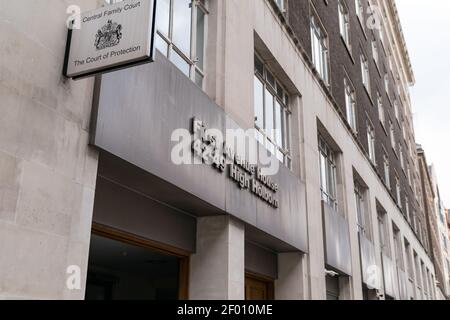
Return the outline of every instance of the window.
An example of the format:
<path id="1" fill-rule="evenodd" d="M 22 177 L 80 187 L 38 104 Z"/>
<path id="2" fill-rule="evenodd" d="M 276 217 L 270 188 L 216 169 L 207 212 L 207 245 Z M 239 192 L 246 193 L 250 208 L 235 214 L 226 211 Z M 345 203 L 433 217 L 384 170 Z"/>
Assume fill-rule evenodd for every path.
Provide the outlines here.
<path id="1" fill-rule="evenodd" d="M 388 60 L 389 66 L 389 68 L 392 74 L 394 73 L 393 58 L 391 52 L 389 52 Z"/>
<path id="2" fill-rule="evenodd" d="M 312 49 L 312 53 L 313 63 L 317 71 L 326 85 L 329 85 L 329 54 L 328 50 L 327 37 L 324 30 L 321 26 L 316 16 L 312 14 L 311 19 L 311 27 Z"/>
<path id="3" fill-rule="evenodd" d="M 422 226 L 421 235 L 422 233 L 422 239 L 424 246 L 428 251 L 429 249 L 429 245 L 427 235 L 427 233 L 425 229 L 425 226 Z"/>
<path id="4" fill-rule="evenodd" d="M 350 36 L 350 23 L 349 12 L 347 7 L 343 0 L 339 0 L 339 18 L 340 32 L 343 39 L 348 49 L 351 49 Z"/>
<path id="5" fill-rule="evenodd" d="M 406 131 L 406 126 L 405 121 L 402 121 L 402 135 L 404 140 L 406 141 L 407 140 L 406 136 L 407 138 Z"/>
<path id="6" fill-rule="evenodd" d="M 408 196 L 405 196 L 405 200 L 406 212 L 406 216 L 409 223 L 412 223 L 412 219 L 410 215 L 410 207 L 409 200 Z"/>
<path id="7" fill-rule="evenodd" d="M 394 108 L 395 116 L 398 122 L 400 122 L 400 116 L 399 107 L 398 100 L 395 100 L 394 104 Z"/>
<path id="8" fill-rule="evenodd" d="M 377 202 L 377 215 L 379 231 L 380 243 L 381 249 L 383 253 L 389 257 L 390 257 L 390 253 L 389 236 L 388 229 L 387 214 L 385 210 L 380 208 L 380 207 Z"/>
<path id="9" fill-rule="evenodd" d="M 397 83 L 396 84 L 397 88 L 397 92 L 401 99 L 402 96 L 402 92 L 400 82 L 400 77 L 397 73 L 397 77 L 396 79 Z"/>
<path id="10" fill-rule="evenodd" d="M 383 156 L 384 168 L 384 178 L 386 186 L 390 189 L 390 167 L 389 158 L 386 152 L 385 151 Z"/>
<path id="11" fill-rule="evenodd" d="M 361 66 L 362 78 L 363 84 L 370 96 L 370 81 L 369 64 L 367 59 L 362 53 L 361 58 Z"/>
<path id="12" fill-rule="evenodd" d="M 400 269 L 404 270 L 403 251 L 401 238 L 399 229 L 394 224 L 393 229 L 394 241 L 395 249 L 395 260 L 397 265 Z"/>
<path id="13" fill-rule="evenodd" d="M 405 165 L 404 156 L 403 147 L 400 143 L 399 147 L 400 161 L 401 167 L 404 171 L 405 169 Z"/>
<path id="14" fill-rule="evenodd" d="M 401 190 L 400 181 L 397 175 L 396 175 L 395 179 L 396 185 L 396 196 L 397 204 L 401 209 L 402 207 L 401 194 Z"/>
<path id="15" fill-rule="evenodd" d="M 392 121 L 389 121 L 390 138 L 392 147 L 394 150 L 395 151 L 396 151 L 396 147 L 395 132 L 394 127 Z"/>
<path id="16" fill-rule="evenodd" d="M 412 178 L 411 173 L 410 166 L 411 165 L 407 164 L 407 172 L 408 182 L 411 187 L 412 185 Z"/>
<path id="17" fill-rule="evenodd" d="M 426 268 L 426 272 L 428 281 L 429 294 L 429 298 L 430 300 L 435 299 L 434 295 L 434 291 L 433 284 L 430 272 L 428 268 Z"/>
<path id="18" fill-rule="evenodd" d="M 414 144 L 414 142 L 410 141 L 409 145 L 408 146 L 409 155 L 411 159 L 414 159 L 413 147 L 412 147 Z M 413 160 L 412 160 L 413 162 L 415 161 Z"/>
<path id="19" fill-rule="evenodd" d="M 379 34 L 380 40 L 383 46 L 385 46 L 384 28 L 384 26 L 381 16 L 380 19 L 380 25 Z"/>
<path id="20" fill-rule="evenodd" d="M 336 153 L 332 149 L 325 141 L 320 135 L 319 137 L 319 158 L 320 174 L 321 192 L 322 200 L 326 203 L 331 207 L 337 210 L 337 198 L 336 175 L 337 168 L 336 165 Z"/>
<path id="21" fill-rule="evenodd" d="M 284 0 L 275 0 L 276 3 L 279 8 L 282 12 L 285 12 L 285 5 Z"/>
<path id="22" fill-rule="evenodd" d="M 256 137 L 259 142 L 266 147 L 269 152 L 276 156 L 279 161 L 283 163 L 289 168 L 291 168 L 290 142 L 290 124 L 291 112 L 289 108 L 289 98 L 287 92 L 266 65 L 255 54 L 254 98 L 255 125 L 256 131 Z"/>
<path id="23" fill-rule="evenodd" d="M 425 267 L 423 261 L 421 261 L 421 270 L 423 282 L 423 288 L 426 296 L 428 296 L 428 280 L 426 274 Z"/>
<path id="24" fill-rule="evenodd" d="M 372 43 L 372 48 L 373 58 L 377 66 L 378 66 L 379 61 L 379 57 L 378 46 L 376 40 L 373 40 Z"/>
<path id="25" fill-rule="evenodd" d="M 369 239 L 370 239 L 370 227 L 369 218 L 367 213 L 366 198 L 367 189 L 360 184 L 356 179 L 354 182 L 354 187 L 355 201 L 357 216 L 357 222 L 358 232 L 362 235 Z"/>
<path id="26" fill-rule="evenodd" d="M 375 166 L 376 163 L 375 144 L 375 132 L 373 126 L 369 123 L 371 122 L 367 121 L 367 131 L 368 147 L 368 151 L 369 157 L 371 161 Z"/>
<path id="27" fill-rule="evenodd" d="M 429 269 L 427 267 L 428 280 L 430 283 L 430 300 L 436 300 L 436 294 L 435 287 L 434 276 L 431 274 Z"/>
<path id="28" fill-rule="evenodd" d="M 419 260 L 418 255 L 415 250 L 414 252 L 413 250 L 413 254 L 415 266 L 416 282 L 417 287 L 418 285 L 419 291 L 422 286 L 422 285 L 421 281 L 422 283 L 420 268 Z"/>
<path id="29" fill-rule="evenodd" d="M 384 76 L 384 80 L 385 90 L 388 97 L 389 97 L 389 75 L 386 73 Z"/>
<path id="30" fill-rule="evenodd" d="M 435 276 L 431 275 L 431 281 L 430 279 L 432 287 L 431 292 L 433 299 L 434 300 L 436 300 L 436 292 L 434 286 L 436 282 L 435 283 L 434 277 Z"/>
<path id="31" fill-rule="evenodd" d="M 377 94 L 377 102 L 379 114 L 379 119 L 384 128 L 385 125 L 385 114 L 383 105 L 382 98 L 379 92 Z"/>
<path id="32" fill-rule="evenodd" d="M 421 217 L 418 217 L 418 221 L 417 230 L 416 232 L 421 243 L 423 244 L 423 240 L 422 227 L 422 222 L 420 218 Z"/>
<path id="33" fill-rule="evenodd" d="M 407 263 L 407 271 L 409 278 L 409 279 L 414 280 L 414 270 L 412 256 L 411 247 L 409 243 L 405 237 L 404 241 L 405 247 L 405 251 Z"/>
<path id="34" fill-rule="evenodd" d="M 355 133 L 357 132 L 356 111 L 356 104 L 355 91 L 350 82 L 347 78 L 344 78 L 345 95 L 346 111 L 347 119 L 348 123 L 352 129 Z"/>
<path id="35" fill-rule="evenodd" d="M 442 242 L 445 249 L 446 252 L 448 248 L 448 247 L 446 235 L 445 234 L 441 234 Z"/>
<path id="36" fill-rule="evenodd" d="M 357 17 L 358 17 L 361 23 L 361 25 L 363 25 L 364 17 L 364 8 L 362 2 L 362 0 L 355 0 L 355 5 Z"/>
<path id="37" fill-rule="evenodd" d="M 199 87 L 203 87 L 205 55 L 205 31 L 207 10 L 206 7 L 206 0 L 199 1 L 183 0 L 158 0 L 157 5 L 156 24 L 157 28 L 156 43 L 155 45 L 157 49 L 171 60 L 183 73 L 194 81 Z"/>

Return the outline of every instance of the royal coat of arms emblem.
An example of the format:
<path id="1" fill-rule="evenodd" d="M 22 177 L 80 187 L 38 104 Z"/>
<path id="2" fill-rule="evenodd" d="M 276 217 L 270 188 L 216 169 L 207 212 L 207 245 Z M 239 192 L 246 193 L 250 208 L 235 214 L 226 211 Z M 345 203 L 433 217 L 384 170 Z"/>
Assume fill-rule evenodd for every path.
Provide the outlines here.
<path id="1" fill-rule="evenodd" d="M 109 47 L 113 47 L 119 44 L 122 37 L 122 25 L 111 21 L 113 20 L 108 20 L 107 24 L 105 25 L 97 32 L 95 42 L 95 46 L 97 50 L 101 50 Z"/>

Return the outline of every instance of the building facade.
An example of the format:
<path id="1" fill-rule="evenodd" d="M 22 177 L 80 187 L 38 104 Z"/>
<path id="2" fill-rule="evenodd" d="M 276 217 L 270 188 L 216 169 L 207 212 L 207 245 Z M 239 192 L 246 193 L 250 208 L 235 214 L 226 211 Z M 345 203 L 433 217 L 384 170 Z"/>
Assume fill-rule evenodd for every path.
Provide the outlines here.
<path id="1" fill-rule="evenodd" d="M 448 209 L 445 209 L 445 215 L 447 219 L 448 236 L 449 241 L 450 239 L 450 213 Z M 450 264 L 449 266 L 449 275 L 450 273 Z M 450 248 L 449 250 L 449 258 L 450 256 Z"/>
<path id="2" fill-rule="evenodd" d="M 74 82 L 62 76 L 67 33 L 67 2 L 46 0 L 29 2 L 0 0 L 0 94 L 1 100 L 0 175 L 0 297 L 32 299 L 356 299 L 437 299 L 442 270 L 436 262 L 434 230 L 429 228 L 429 212 L 434 209 L 433 186 L 420 178 L 428 169 L 416 152 L 409 88 L 415 81 L 394 1 L 343 0 L 339 1 L 277 0 L 159 0 L 156 16 L 156 62 Z M 208 164 L 201 160 L 207 147 L 217 143 L 208 132 L 251 132 L 249 149 L 223 151 L 231 162 L 224 167 L 220 157 Z M 108 4 L 99 0 L 73 0 L 84 11 Z M 268 175 L 259 170 L 275 163 L 277 170 Z M 186 143 L 182 138 L 187 132 L 194 139 Z M 250 163 L 251 154 L 261 155 L 254 163 Z M 179 160 L 181 154 L 195 164 Z"/>
<path id="3" fill-rule="evenodd" d="M 421 178 L 422 192 L 423 206 L 426 217 L 426 224 L 428 232 L 425 234 L 428 238 L 425 242 L 427 246 L 434 263 L 436 273 L 437 293 L 440 297 L 445 297 L 445 273 L 440 244 L 439 233 L 435 203 L 436 194 L 434 193 L 433 183 L 429 169 L 423 149 L 418 145 L 419 163 L 419 167 Z"/>
<path id="4" fill-rule="evenodd" d="M 449 243 L 447 217 L 445 207 L 440 194 L 436 171 L 434 165 L 430 165 L 428 168 L 433 189 L 434 197 L 434 211 L 435 215 L 430 217 L 436 221 L 437 229 L 437 233 L 439 248 L 441 256 L 440 260 L 439 260 L 434 263 L 441 263 L 443 275 L 441 288 L 443 296 L 450 297 L 450 276 L 449 278 L 450 270 Z M 422 149 L 419 149 L 419 156 L 422 152 L 424 161 L 426 161 L 425 155 Z"/>

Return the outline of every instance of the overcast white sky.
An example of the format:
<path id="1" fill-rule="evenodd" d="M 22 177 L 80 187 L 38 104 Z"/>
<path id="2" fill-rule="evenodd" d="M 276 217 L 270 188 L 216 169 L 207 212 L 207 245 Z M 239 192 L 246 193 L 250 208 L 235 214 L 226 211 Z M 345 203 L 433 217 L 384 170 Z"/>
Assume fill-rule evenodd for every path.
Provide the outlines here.
<path id="1" fill-rule="evenodd" d="M 450 208 L 450 0 L 396 0 L 416 80 L 416 84 L 411 90 L 416 136 L 416 140 L 424 147 L 429 164 L 433 163 L 436 168 L 441 195 L 446 206 Z"/>

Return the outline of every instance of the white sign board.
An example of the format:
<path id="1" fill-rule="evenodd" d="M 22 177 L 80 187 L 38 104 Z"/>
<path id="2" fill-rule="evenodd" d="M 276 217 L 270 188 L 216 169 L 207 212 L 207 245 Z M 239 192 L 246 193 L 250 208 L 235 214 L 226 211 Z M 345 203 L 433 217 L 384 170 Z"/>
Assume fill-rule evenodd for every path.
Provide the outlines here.
<path id="1" fill-rule="evenodd" d="M 153 61 L 153 47 L 155 16 L 155 0 L 128 0 L 107 6 L 81 14 L 81 28 L 69 31 L 67 52 L 64 73 L 67 77 L 76 78 L 85 77 L 114 70 L 141 63 Z"/>

